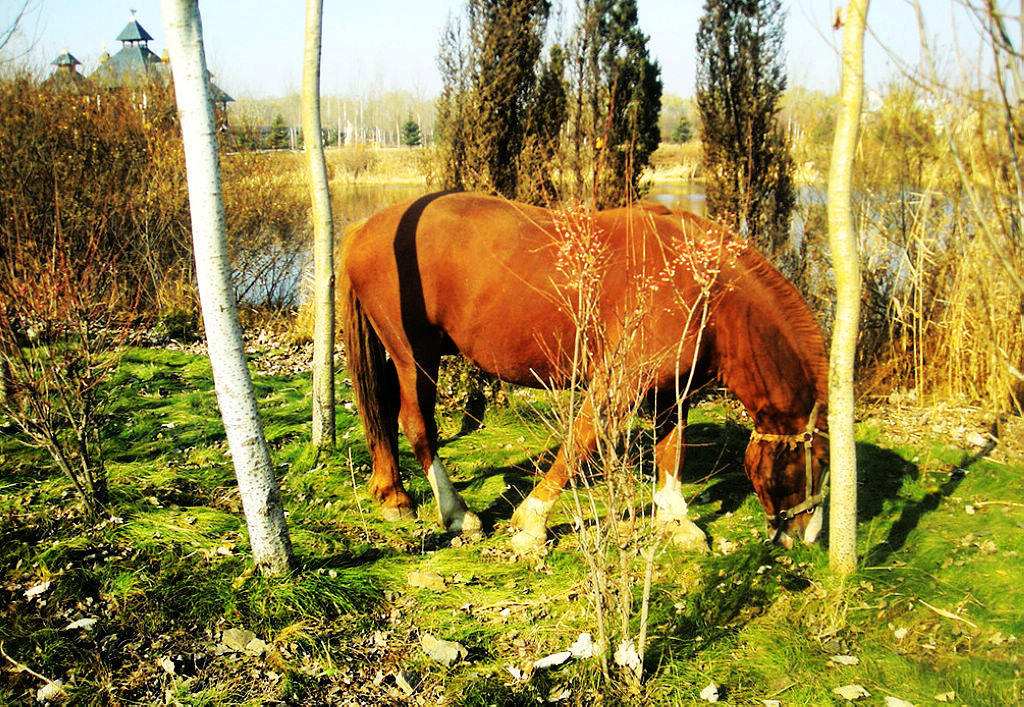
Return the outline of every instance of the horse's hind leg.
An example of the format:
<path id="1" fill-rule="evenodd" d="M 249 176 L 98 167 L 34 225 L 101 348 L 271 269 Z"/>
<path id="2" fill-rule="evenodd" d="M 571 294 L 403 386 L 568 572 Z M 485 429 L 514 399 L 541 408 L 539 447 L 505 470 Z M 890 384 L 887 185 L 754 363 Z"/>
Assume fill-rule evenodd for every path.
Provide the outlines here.
<path id="1" fill-rule="evenodd" d="M 438 507 L 439 520 L 448 531 L 470 534 L 481 531 L 481 524 L 477 516 L 468 509 L 465 503 L 452 484 L 437 453 L 438 443 L 436 422 L 434 416 L 436 397 L 436 381 L 440 354 L 427 356 L 418 356 L 414 363 L 396 363 L 401 394 L 401 410 L 399 415 L 403 429 L 417 459 L 425 471 Z"/>
<path id="2" fill-rule="evenodd" d="M 368 485 L 368 490 L 372 497 L 380 503 L 382 518 L 387 521 L 398 521 L 414 518 L 415 514 L 412 501 L 403 486 L 399 472 L 397 438 L 398 419 L 400 402 L 397 376 L 393 362 L 388 361 L 386 373 L 382 382 L 379 399 L 380 415 L 388 433 L 379 440 L 368 434 L 367 440 L 371 452 L 373 470 Z"/>
<path id="3" fill-rule="evenodd" d="M 655 521 L 670 536 L 673 543 L 683 549 L 699 551 L 706 551 L 707 543 L 706 534 L 688 518 L 687 505 L 682 493 L 681 482 L 685 450 L 685 430 L 689 403 L 685 400 L 678 405 L 669 404 L 662 407 L 656 406 L 655 429 L 657 440 L 655 447 L 658 479 L 654 497 Z"/>

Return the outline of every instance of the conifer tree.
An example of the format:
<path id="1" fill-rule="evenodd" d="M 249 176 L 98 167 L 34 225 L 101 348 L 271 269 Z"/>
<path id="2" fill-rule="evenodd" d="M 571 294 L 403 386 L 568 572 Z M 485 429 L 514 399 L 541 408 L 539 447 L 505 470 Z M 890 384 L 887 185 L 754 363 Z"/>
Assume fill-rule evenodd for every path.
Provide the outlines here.
<path id="1" fill-rule="evenodd" d="M 270 149 L 287 149 L 290 145 L 289 132 L 287 127 L 281 114 L 277 114 L 271 124 L 269 134 L 267 138 L 267 147 Z"/>
<path id="2" fill-rule="evenodd" d="M 580 21 L 571 44 L 569 60 L 573 85 L 569 134 L 568 169 L 575 177 L 570 189 L 575 197 L 601 208 L 617 205 L 636 198 L 641 176 L 660 140 L 658 124 L 662 87 L 659 64 L 650 59 L 647 47 L 648 38 L 638 28 L 636 0 L 579 0 Z"/>
<path id="3" fill-rule="evenodd" d="M 698 72 L 697 77 L 697 99 L 703 126 L 703 170 L 706 177 L 707 206 L 709 215 L 726 223 L 739 233 L 751 239 L 768 256 L 776 255 L 788 240 L 790 216 L 794 201 L 791 177 L 792 164 L 785 135 L 776 123 L 779 99 L 786 86 L 783 55 L 784 19 L 780 0 L 706 0 L 697 35 Z"/>
<path id="4" fill-rule="evenodd" d="M 671 142 L 677 144 L 685 143 L 691 140 L 692 136 L 692 128 L 689 119 L 683 113 L 673 131 L 671 137 Z"/>
<path id="5" fill-rule="evenodd" d="M 416 121 L 410 116 L 406 122 L 401 127 L 401 140 L 402 144 L 411 147 L 421 146 L 422 142 L 422 136 L 420 127 Z"/>
<path id="6" fill-rule="evenodd" d="M 551 50 L 538 78 L 534 96 L 527 117 L 523 149 L 520 154 L 519 177 L 517 193 L 518 200 L 530 203 L 548 205 L 558 200 L 561 191 L 555 181 L 558 170 L 558 153 L 562 129 L 567 117 L 567 93 L 564 79 L 565 69 L 565 55 L 560 45 L 554 45 Z"/>
<path id="7" fill-rule="evenodd" d="M 451 21 L 442 39 L 439 61 L 443 85 L 438 107 L 438 128 L 443 151 L 442 180 L 446 188 L 477 190 L 515 198 L 519 191 L 521 157 L 525 146 L 534 142 L 531 136 L 548 129 L 537 124 L 538 111 L 533 108 L 541 92 L 538 75 L 543 81 L 548 72 L 540 65 L 550 8 L 550 0 L 467 0 L 465 36 L 460 21 Z M 557 61 L 551 61 L 547 68 L 558 66 Z"/>

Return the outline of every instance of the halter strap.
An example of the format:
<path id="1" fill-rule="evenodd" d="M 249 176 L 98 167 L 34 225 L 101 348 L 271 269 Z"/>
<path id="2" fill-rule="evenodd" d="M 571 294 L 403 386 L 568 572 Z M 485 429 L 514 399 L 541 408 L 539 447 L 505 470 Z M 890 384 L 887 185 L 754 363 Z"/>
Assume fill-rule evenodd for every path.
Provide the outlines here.
<path id="1" fill-rule="evenodd" d="M 815 401 L 810 415 L 806 429 L 802 432 L 791 434 L 786 434 L 766 433 L 755 430 L 751 432 L 750 441 L 770 441 L 787 442 L 794 446 L 798 443 L 805 443 L 810 441 L 814 434 L 818 434 L 828 439 L 828 434 L 816 427 L 816 423 L 820 408 L 820 403 Z"/>
<path id="2" fill-rule="evenodd" d="M 814 435 L 817 434 L 827 439 L 829 435 L 816 427 L 816 423 L 820 408 L 820 403 L 816 401 L 813 406 L 806 429 L 802 432 L 793 434 L 762 433 L 756 430 L 751 433 L 750 441 L 787 442 L 792 450 L 798 444 L 803 444 L 805 453 L 805 478 L 806 484 L 804 500 L 792 508 L 778 511 L 776 517 L 780 520 L 789 520 L 804 512 L 813 513 L 819 505 L 823 503 L 827 494 L 829 475 L 829 471 L 827 467 L 821 478 L 818 494 L 813 494 L 813 483 L 811 443 Z M 776 536 L 780 532 L 781 526 L 776 529 Z"/>

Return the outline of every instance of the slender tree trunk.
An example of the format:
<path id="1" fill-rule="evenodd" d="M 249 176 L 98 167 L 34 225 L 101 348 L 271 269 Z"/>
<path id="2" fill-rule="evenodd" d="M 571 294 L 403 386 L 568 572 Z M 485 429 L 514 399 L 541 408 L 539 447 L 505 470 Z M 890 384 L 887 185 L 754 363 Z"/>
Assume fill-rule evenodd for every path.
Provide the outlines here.
<path id="1" fill-rule="evenodd" d="M 315 309 L 314 326 L 312 443 L 318 448 L 333 448 L 335 443 L 334 404 L 334 302 L 333 223 L 321 128 L 320 85 L 320 72 L 322 21 L 322 0 L 307 0 L 306 11 L 302 95 L 302 117 L 305 149 L 308 163 L 313 214 L 314 294 Z"/>
<path id="2" fill-rule="evenodd" d="M 269 575 L 288 571 L 291 563 L 291 547 L 278 487 L 256 404 L 254 392 L 246 361 L 230 276 L 215 124 L 209 90 L 197 0 L 162 0 L 162 9 L 184 146 L 198 287 L 215 387 L 248 527 L 250 542 L 256 564 Z"/>
<path id="3" fill-rule="evenodd" d="M 8 401 L 8 389 L 9 367 L 6 357 L 0 354 L 0 406 L 5 405 Z"/>
<path id="4" fill-rule="evenodd" d="M 858 134 L 863 90 L 863 39 L 869 0 L 851 0 L 846 9 L 843 43 L 843 66 L 840 104 L 827 187 L 829 235 L 836 282 L 837 304 L 830 358 L 829 393 L 829 415 L 831 470 L 830 525 L 830 569 L 840 576 L 850 575 L 856 568 L 856 461 L 854 431 L 854 397 L 853 376 L 859 316 L 860 284 L 857 244 L 852 222 L 850 187 Z"/>

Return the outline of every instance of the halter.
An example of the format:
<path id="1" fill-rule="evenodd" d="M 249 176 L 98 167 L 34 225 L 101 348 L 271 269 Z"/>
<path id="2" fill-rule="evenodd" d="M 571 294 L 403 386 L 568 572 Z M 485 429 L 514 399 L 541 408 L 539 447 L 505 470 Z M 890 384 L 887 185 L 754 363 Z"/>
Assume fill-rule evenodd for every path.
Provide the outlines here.
<path id="1" fill-rule="evenodd" d="M 828 435 L 816 427 L 820 404 L 815 401 L 805 431 L 794 434 L 776 434 L 753 431 L 750 437 L 751 441 L 787 442 L 792 450 L 798 444 L 804 444 L 806 471 L 805 477 L 806 481 L 805 500 L 788 510 L 781 510 L 776 513 L 776 521 L 787 521 L 804 512 L 811 514 L 823 503 L 826 496 L 829 476 L 829 469 L 825 469 L 821 478 L 819 493 L 813 494 L 813 483 L 811 443 L 814 435 L 817 434 L 827 439 Z M 781 523 L 776 530 L 776 537 L 781 531 Z"/>

